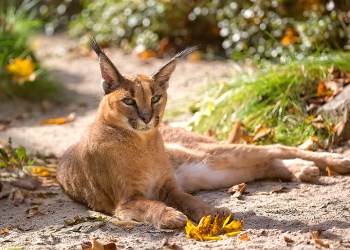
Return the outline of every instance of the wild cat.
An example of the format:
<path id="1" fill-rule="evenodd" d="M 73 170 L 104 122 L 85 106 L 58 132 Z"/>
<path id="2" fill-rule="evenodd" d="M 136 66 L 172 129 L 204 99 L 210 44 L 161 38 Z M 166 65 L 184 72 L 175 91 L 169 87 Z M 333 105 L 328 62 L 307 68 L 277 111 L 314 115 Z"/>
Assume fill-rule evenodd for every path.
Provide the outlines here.
<path id="1" fill-rule="evenodd" d="M 350 173 L 350 159 L 337 154 L 324 152 L 320 153 L 305 151 L 297 148 L 278 145 L 262 146 L 218 143 L 214 139 L 183 130 L 160 125 L 166 104 L 169 80 L 179 60 L 193 51 L 193 47 L 182 51 L 149 76 L 138 74 L 134 76 L 123 76 L 92 38 L 91 46 L 98 56 L 102 80 L 102 86 L 105 94 L 100 103 L 95 120 L 89 127 L 79 142 L 67 149 L 60 162 L 57 177 L 65 192 L 75 200 L 84 203 L 94 210 L 110 213 L 122 219 L 132 219 L 153 224 L 156 228 L 175 228 L 184 226 L 187 218 L 197 222 L 205 215 L 226 216 L 232 212 L 226 208 L 216 208 L 193 197 L 189 193 L 199 190 L 229 187 L 235 184 L 266 178 L 278 178 L 291 181 L 316 181 L 319 175 L 319 168 L 324 169 L 328 167 L 340 173 Z"/>

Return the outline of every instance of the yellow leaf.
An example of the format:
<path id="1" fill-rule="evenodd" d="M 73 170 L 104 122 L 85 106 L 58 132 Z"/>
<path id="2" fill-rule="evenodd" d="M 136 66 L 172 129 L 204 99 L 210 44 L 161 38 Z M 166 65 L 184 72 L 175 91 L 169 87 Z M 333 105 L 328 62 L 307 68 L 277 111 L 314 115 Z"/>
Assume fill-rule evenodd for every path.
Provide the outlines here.
<path id="1" fill-rule="evenodd" d="M 327 174 L 330 178 L 332 175 L 331 169 L 327 166 L 326 168 Z"/>
<path id="2" fill-rule="evenodd" d="M 71 122 L 75 119 L 76 114 L 74 112 L 68 115 L 70 116 L 67 117 L 62 117 L 47 119 L 42 120 L 41 123 L 41 124 L 45 124 L 45 125 L 49 124 L 60 125 L 65 124 Z"/>
<path id="3" fill-rule="evenodd" d="M 243 225 L 241 221 L 231 221 L 231 215 L 224 220 L 217 215 L 212 222 L 211 216 L 204 216 L 201 220 L 198 226 L 195 226 L 192 222 L 188 220 L 185 228 L 186 234 L 189 238 L 197 240 L 205 241 L 210 240 L 221 240 L 222 238 L 219 234 L 223 234 L 228 237 L 239 234 L 241 229 L 242 229 Z"/>
<path id="4" fill-rule="evenodd" d="M 50 174 L 49 170 L 45 167 L 35 167 L 31 170 L 32 174 L 33 174 L 37 175 L 41 177 L 46 177 L 50 176 Z"/>
<path id="5" fill-rule="evenodd" d="M 29 58 L 24 59 L 18 58 L 14 58 L 16 59 L 11 60 L 9 64 L 7 66 L 7 70 L 12 76 L 13 74 L 13 80 L 19 83 L 22 83 L 26 81 L 33 81 L 35 78 L 34 70 L 34 66 L 31 59 Z"/>
<path id="6" fill-rule="evenodd" d="M 249 241 L 249 237 L 248 233 L 243 233 L 245 234 L 240 235 L 239 239 L 243 241 Z"/>

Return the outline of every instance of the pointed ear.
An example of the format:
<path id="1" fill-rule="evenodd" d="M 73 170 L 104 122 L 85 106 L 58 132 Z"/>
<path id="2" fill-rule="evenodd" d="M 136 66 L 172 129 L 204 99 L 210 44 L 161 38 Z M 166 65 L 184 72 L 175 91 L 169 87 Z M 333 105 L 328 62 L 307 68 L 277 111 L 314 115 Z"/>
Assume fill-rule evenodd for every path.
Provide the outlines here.
<path id="1" fill-rule="evenodd" d="M 123 77 L 119 72 L 115 66 L 111 61 L 105 54 L 99 46 L 94 38 L 92 37 L 90 41 L 90 45 L 93 50 L 95 51 L 99 58 L 99 62 L 102 79 L 102 86 L 105 93 L 106 94 L 108 94 L 113 91 L 122 83 L 123 79 Z"/>
<path id="2" fill-rule="evenodd" d="M 199 47 L 195 46 L 186 49 L 181 52 L 177 54 L 169 61 L 151 75 L 151 78 L 161 86 L 162 88 L 167 89 L 169 80 L 176 67 L 178 59 L 180 59 L 186 56 L 194 51 L 198 49 L 198 48 Z"/>

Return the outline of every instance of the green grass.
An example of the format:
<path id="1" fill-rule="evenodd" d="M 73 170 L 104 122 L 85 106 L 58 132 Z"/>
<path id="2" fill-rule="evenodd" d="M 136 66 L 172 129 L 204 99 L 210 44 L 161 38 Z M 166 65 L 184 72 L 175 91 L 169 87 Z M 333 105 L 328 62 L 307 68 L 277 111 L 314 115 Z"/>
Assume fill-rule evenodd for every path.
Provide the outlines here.
<path id="1" fill-rule="evenodd" d="M 55 83 L 49 78 L 47 73 L 35 56 L 28 42 L 28 38 L 41 27 L 41 22 L 35 18 L 35 14 L 31 8 L 39 2 L 37 1 L 23 0 L 18 8 L 15 6 L 13 1 L 6 1 L 0 4 L 1 5 L 0 14 L 0 69 L 0 102 L 18 98 L 28 100 L 34 102 L 40 102 L 46 99 L 56 102 L 63 100 L 62 91 L 56 83 Z M 24 58 L 31 58 L 34 68 L 35 80 L 28 80 L 23 83 L 19 83 L 15 81 L 13 76 L 8 72 L 7 67 L 14 58 L 26 59 Z"/>
<path id="2" fill-rule="evenodd" d="M 342 70 L 346 71 L 350 71 L 350 54 L 341 52 L 334 53 L 326 55 L 311 56 L 301 61 L 296 60 L 284 65 L 269 65 L 262 68 L 252 75 L 245 74 L 232 78 L 230 81 L 211 84 L 200 96 L 191 109 L 196 110 L 189 123 L 189 128 L 198 132 L 205 133 L 210 129 L 216 131 L 218 139 L 222 140 L 226 139 L 231 129 L 233 121 L 241 121 L 250 132 L 259 124 L 276 129 L 274 135 L 260 143 L 280 143 L 290 145 L 297 145 L 303 142 L 311 136 L 316 136 L 321 140 L 333 136 L 331 131 L 324 129 L 318 129 L 311 125 L 306 124 L 305 120 L 312 114 L 305 111 L 305 99 L 314 95 L 320 79 L 326 79 L 330 76 L 328 71 L 331 66 L 336 66 Z"/>

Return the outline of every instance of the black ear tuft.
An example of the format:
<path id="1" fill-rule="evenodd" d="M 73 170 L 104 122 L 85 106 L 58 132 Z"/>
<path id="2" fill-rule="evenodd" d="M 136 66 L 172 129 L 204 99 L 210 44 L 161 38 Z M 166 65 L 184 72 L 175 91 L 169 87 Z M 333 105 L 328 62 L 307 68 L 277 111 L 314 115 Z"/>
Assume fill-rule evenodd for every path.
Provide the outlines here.
<path id="1" fill-rule="evenodd" d="M 165 89 L 167 89 L 169 80 L 176 67 L 178 59 L 181 59 L 193 52 L 197 50 L 198 50 L 198 46 L 194 46 L 186 49 L 182 51 L 177 54 L 169 61 L 151 75 L 151 78 L 155 80 L 159 85 Z"/>
<path id="2" fill-rule="evenodd" d="M 123 80 L 123 77 L 119 72 L 115 66 L 102 50 L 96 41 L 92 36 L 90 40 L 90 44 L 91 48 L 95 51 L 99 58 L 100 69 L 102 78 L 102 86 L 104 90 L 105 94 L 108 94 L 117 88 Z"/>
<path id="3" fill-rule="evenodd" d="M 193 47 L 189 47 L 182 51 L 178 53 L 174 56 L 174 58 L 181 59 L 194 52 L 198 50 L 199 50 L 200 46 L 191 46 Z"/>

